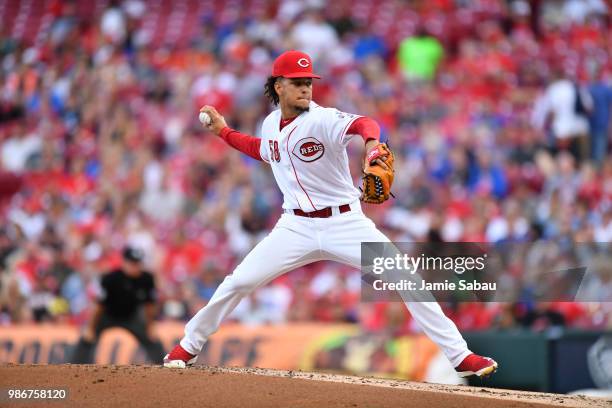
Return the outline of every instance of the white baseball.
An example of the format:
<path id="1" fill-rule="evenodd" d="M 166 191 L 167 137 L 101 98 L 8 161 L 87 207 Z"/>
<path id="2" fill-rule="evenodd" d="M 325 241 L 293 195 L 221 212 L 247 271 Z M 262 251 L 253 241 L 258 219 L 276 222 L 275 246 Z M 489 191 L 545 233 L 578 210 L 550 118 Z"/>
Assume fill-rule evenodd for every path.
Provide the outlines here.
<path id="1" fill-rule="evenodd" d="M 200 112 L 199 115 L 199 119 L 201 123 L 207 126 L 211 124 L 211 117 L 205 112 Z"/>

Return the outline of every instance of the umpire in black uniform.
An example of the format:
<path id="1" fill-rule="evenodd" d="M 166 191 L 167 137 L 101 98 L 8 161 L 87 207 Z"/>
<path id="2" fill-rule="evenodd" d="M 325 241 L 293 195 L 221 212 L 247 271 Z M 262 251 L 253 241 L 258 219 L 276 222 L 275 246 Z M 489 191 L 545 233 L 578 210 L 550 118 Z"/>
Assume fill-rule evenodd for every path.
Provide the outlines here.
<path id="1" fill-rule="evenodd" d="M 94 314 L 85 331 L 75 348 L 72 360 L 73 363 L 92 363 L 97 343 L 101 333 L 106 329 L 113 327 L 121 327 L 133 334 L 146 351 L 149 360 L 154 363 L 162 363 L 164 352 L 161 343 L 153 334 L 153 325 L 156 312 L 156 293 L 153 275 L 149 272 L 144 270 L 141 263 L 144 255 L 141 250 L 131 247 L 124 247 L 122 254 L 122 266 L 106 274 L 101 281 L 102 295 L 98 301 Z"/>

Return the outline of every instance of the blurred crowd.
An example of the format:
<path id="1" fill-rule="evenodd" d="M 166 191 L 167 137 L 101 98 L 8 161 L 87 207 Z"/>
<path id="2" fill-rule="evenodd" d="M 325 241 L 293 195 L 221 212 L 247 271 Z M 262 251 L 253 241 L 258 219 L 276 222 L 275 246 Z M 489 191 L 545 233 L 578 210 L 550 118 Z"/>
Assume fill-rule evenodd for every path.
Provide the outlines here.
<path id="1" fill-rule="evenodd" d="M 34 321 L 84 322 L 99 290 L 99 276 L 119 262 L 121 248 L 128 243 L 146 251 L 146 267 L 155 273 L 163 319 L 187 319 L 208 301 L 219 283 L 277 221 L 282 201 L 269 167 L 234 151 L 200 126 L 196 114 L 203 103 L 216 106 L 233 128 L 256 135 L 270 107 L 262 92 L 274 57 L 288 48 L 308 51 L 323 79 L 314 82 L 315 102 L 376 119 L 397 156 L 395 198 L 380 206 L 364 206 L 365 212 L 395 241 L 518 242 L 560 239 L 572 242 L 610 242 L 612 238 L 612 160 L 610 145 L 610 105 L 612 101 L 612 51 L 609 9 L 602 0 L 525 0 L 339 1 L 328 7 L 322 2 L 288 0 L 256 2 L 261 12 L 250 15 L 232 2 L 222 2 L 197 18 L 197 25 L 185 42 L 153 44 L 142 23 L 149 4 L 136 0 L 105 2 L 92 18 L 79 15 L 79 2 L 50 1 L 44 11 L 49 17 L 45 34 L 29 42 L 0 27 L 0 236 L 0 324 Z M 401 303 L 360 303 L 360 272 L 342 265 L 324 262 L 301 268 L 252 293 L 231 315 L 231 319 L 250 324 L 311 320 L 360 322 L 367 330 L 417 331 Z M 463 303 L 443 305 L 461 329 L 564 326 L 598 328 L 611 326 L 609 303 L 534 303 L 528 299 L 519 303 Z M 358 143 L 349 146 L 352 173 L 358 183 L 363 147 Z M 600 282 L 612 294 L 612 275 L 603 273 Z M 401 17 L 401 30 L 391 23 Z"/>

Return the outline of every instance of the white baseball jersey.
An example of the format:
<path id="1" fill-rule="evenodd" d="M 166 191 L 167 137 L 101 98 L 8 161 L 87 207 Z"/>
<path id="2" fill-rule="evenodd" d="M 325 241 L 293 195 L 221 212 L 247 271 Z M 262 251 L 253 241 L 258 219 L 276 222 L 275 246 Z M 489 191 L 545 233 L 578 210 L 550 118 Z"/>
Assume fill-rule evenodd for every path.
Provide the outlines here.
<path id="1" fill-rule="evenodd" d="M 351 124 L 360 116 L 342 112 L 334 108 L 326 108 L 310 101 L 310 110 L 301 114 L 280 131 L 281 113 L 280 109 L 271 112 L 264 121 L 262 127 L 262 139 L 260 151 L 262 159 L 270 164 L 276 181 L 284 196 L 283 209 L 298 209 L 309 212 L 332 206 L 338 206 L 354 202 L 361 196 L 359 190 L 353 185 L 346 147 L 352 135 L 345 134 Z"/>

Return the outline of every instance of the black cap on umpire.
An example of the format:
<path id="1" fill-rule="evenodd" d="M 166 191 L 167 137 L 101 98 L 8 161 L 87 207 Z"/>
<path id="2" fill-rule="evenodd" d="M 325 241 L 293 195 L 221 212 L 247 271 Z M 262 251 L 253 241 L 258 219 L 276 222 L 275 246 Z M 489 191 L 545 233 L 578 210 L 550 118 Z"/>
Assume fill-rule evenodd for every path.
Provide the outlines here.
<path id="1" fill-rule="evenodd" d="M 144 257 L 144 252 L 140 249 L 130 246 L 126 246 L 123 248 L 122 255 L 123 259 L 127 261 L 135 263 L 141 263 Z"/>

